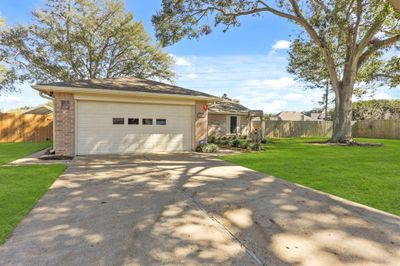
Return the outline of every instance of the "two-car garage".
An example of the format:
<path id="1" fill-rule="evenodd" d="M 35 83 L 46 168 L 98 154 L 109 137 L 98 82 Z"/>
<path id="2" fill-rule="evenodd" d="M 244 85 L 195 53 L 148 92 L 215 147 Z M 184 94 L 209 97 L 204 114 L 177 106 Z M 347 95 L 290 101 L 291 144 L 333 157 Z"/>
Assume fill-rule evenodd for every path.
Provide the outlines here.
<path id="1" fill-rule="evenodd" d="M 189 151 L 192 149 L 193 111 L 193 106 L 181 105 L 146 104 L 130 103 L 123 103 L 92 101 L 84 101 L 78 100 L 76 107 L 77 116 L 76 117 L 76 146 L 78 155 L 89 154 L 109 154 L 132 153 L 171 152 L 176 152 Z"/>

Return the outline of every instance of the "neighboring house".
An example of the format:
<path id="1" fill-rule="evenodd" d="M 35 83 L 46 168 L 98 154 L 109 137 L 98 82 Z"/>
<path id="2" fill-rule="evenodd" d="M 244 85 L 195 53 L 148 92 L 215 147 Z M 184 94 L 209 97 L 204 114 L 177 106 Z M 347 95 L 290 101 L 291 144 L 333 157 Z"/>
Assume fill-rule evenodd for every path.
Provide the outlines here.
<path id="1" fill-rule="evenodd" d="M 52 114 L 53 112 L 53 107 L 48 105 L 49 104 L 43 104 L 38 106 L 37 106 L 23 112 L 23 114 L 38 114 L 45 115 Z"/>
<path id="2" fill-rule="evenodd" d="M 310 117 L 299 112 L 291 111 L 283 111 L 285 112 L 281 112 L 276 115 L 271 117 L 270 120 L 274 120 L 291 121 L 315 121 L 314 119 Z"/>
<path id="3" fill-rule="evenodd" d="M 250 135 L 252 128 L 252 121 L 257 118 L 250 116 L 251 110 L 245 107 L 238 102 L 230 99 L 225 96 L 221 98 L 221 100 L 210 105 L 209 104 L 208 124 L 208 135 L 215 137 L 220 137 L 232 135 Z"/>
<path id="4" fill-rule="evenodd" d="M 325 119 L 325 112 L 320 112 L 322 113 L 310 113 L 310 116 L 313 120 L 318 121 L 324 121 Z"/>
<path id="5" fill-rule="evenodd" d="M 98 79 L 78 81 L 66 83 L 60 82 L 34 85 L 33 87 L 40 92 L 54 98 L 54 118 L 55 122 L 54 147 L 56 154 L 69 156 L 91 154 L 109 154 L 159 152 L 180 152 L 194 150 L 199 143 L 206 141 L 208 117 L 207 104 L 217 101 L 217 97 L 204 93 L 158 82 L 136 78 L 116 78 L 112 79 Z"/>

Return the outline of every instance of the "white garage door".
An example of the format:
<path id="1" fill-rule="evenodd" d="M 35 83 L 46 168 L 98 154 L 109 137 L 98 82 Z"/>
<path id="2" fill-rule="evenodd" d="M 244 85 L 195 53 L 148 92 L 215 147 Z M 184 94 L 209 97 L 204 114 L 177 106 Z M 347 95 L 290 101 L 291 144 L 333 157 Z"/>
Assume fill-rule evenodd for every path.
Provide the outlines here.
<path id="1" fill-rule="evenodd" d="M 81 155 L 86 154 L 106 154 L 129 153 L 172 152 L 188 151 L 192 149 L 192 106 L 140 104 L 85 101 L 78 101 L 77 112 L 77 153 Z"/>

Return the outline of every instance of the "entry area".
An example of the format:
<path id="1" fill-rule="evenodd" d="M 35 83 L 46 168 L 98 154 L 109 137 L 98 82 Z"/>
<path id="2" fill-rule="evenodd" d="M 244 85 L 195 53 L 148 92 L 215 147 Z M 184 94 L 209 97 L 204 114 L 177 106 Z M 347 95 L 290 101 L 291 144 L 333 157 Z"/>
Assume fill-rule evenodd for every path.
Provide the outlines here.
<path id="1" fill-rule="evenodd" d="M 150 153 L 163 152 L 178 152 L 188 151 L 192 150 L 193 106 L 187 105 L 135 104 L 137 103 L 125 103 L 90 101 L 84 101 L 78 100 L 76 122 L 77 127 L 76 139 L 77 155 L 100 154 Z"/>

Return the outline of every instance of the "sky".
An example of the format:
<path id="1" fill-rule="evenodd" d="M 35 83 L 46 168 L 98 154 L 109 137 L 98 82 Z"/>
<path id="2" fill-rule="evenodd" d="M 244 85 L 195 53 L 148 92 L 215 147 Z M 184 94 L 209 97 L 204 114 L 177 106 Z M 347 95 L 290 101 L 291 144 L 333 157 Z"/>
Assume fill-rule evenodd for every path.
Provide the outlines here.
<path id="1" fill-rule="evenodd" d="M 318 107 L 318 102 L 322 97 L 322 92 L 315 90 L 305 90 L 304 85 L 298 82 L 286 71 L 287 61 L 287 51 L 290 44 L 290 38 L 299 32 L 299 28 L 292 23 L 267 13 L 259 17 L 244 17 L 240 20 L 241 26 L 236 28 L 232 28 L 224 34 L 220 28 L 214 29 L 212 33 L 197 40 L 185 39 L 164 49 L 175 59 L 174 69 L 177 75 L 175 83 L 180 86 L 220 96 L 225 93 L 231 98 L 238 99 L 242 104 L 251 109 L 260 109 L 268 113 L 277 113 L 281 111 L 303 111 Z M 9 0 L 0 0 L 0 15 L 4 17 L 9 24 L 22 23 L 30 23 L 30 12 L 40 7 L 46 0 L 25 0 L 21 1 Z M 151 22 L 151 18 L 161 6 L 161 0 L 126 0 L 126 9 L 133 13 L 136 21 L 142 21 L 147 31 L 156 43 L 154 28 Z M 47 102 L 40 95 L 27 84 L 19 86 L 21 92 L 17 93 L 0 95 L 0 110 L 6 110 L 21 106 L 35 106 Z M 392 99 L 400 97 L 400 89 L 379 88 L 374 95 L 367 95 L 362 99 Z"/>

